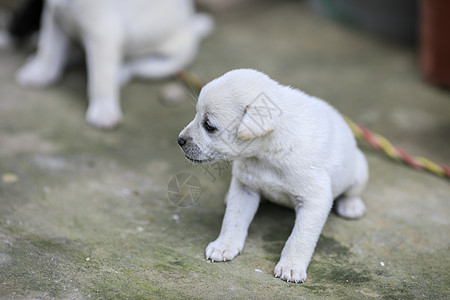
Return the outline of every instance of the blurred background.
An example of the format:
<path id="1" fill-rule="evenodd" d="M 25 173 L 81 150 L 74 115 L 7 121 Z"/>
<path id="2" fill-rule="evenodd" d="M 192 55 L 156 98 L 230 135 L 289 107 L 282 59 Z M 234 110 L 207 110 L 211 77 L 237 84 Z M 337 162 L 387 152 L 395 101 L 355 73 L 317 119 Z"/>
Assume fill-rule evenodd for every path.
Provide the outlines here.
<path id="1" fill-rule="evenodd" d="M 382 0 L 378 1 L 368 0 L 295 0 L 299 2 L 306 2 L 306 6 L 314 13 L 333 20 L 337 25 L 346 26 L 389 42 L 400 44 L 417 49 L 419 55 L 422 75 L 430 83 L 449 88 L 450 84 L 449 58 L 446 54 L 450 52 L 449 39 L 446 34 L 450 25 L 446 17 L 450 10 L 448 1 L 440 0 L 400 0 L 396 1 Z M 14 36 L 14 45 L 21 45 L 35 33 L 39 26 L 40 19 L 36 12 L 42 10 L 43 0 L 1 0 L 0 5 L 2 12 L 1 24 Z M 208 11 L 220 16 L 232 16 L 246 8 L 260 4 L 261 0 L 246 0 L 242 1 L 232 0 L 197 0 L 198 7 L 202 10 Z"/>

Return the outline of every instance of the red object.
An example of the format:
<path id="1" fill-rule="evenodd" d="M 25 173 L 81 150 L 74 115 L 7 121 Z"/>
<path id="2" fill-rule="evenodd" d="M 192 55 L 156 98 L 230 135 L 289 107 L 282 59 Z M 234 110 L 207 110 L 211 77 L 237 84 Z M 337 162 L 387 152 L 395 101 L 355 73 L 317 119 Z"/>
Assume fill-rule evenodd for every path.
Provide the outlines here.
<path id="1" fill-rule="evenodd" d="M 447 87 L 450 87 L 450 0 L 421 0 L 420 15 L 421 15 L 420 26 L 421 70 L 426 80 L 434 84 Z"/>

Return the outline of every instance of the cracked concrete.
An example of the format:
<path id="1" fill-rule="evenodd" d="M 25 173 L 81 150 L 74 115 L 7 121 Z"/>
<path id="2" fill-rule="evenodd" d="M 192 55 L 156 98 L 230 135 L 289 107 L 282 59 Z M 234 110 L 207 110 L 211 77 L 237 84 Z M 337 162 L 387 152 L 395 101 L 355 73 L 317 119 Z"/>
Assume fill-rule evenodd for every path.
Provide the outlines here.
<path id="1" fill-rule="evenodd" d="M 123 89 L 124 124 L 113 132 L 96 131 L 84 123 L 86 104 L 85 70 L 76 68 L 69 71 L 61 82 L 44 90 L 24 89 L 14 83 L 14 71 L 25 61 L 28 51 L 0 52 L 0 175 L 13 174 L 16 178 L 0 181 L 0 299 L 82 299 L 191 298 L 258 299 L 265 298 L 310 299 L 319 298 L 342 299 L 449 299 L 450 265 L 449 245 L 450 181 L 429 174 L 418 172 L 388 159 L 362 144 L 370 166 L 371 179 L 364 195 L 368 214 L 360 221 L 348 221 L 331 214 L 321 236 L 308 271 L 308 281 L 303 284 L 290 284 L 273 277 L 273 269 L 293 225 L 294 215 L 292 211 L 268 203 L 262 204 L 250 228 L 244 252 L 231 262 L 211 263 L 204 260 L 204 248 L 219 232 L 224 210 L 223 200 L 230 178 L 229 170 L 212 170 L 210 174 L 186 161 L 176 143 L 177 134 L 194 116 L 192 98 L 178 105 L 165 105 L 157 99 L 163 82 L 132 82 Z M 207 81 L 237 67 L 253 67 L 267 73 L 275 79 L 325 99 L 354 120 L 382 134 L 413 154 L 421 155 L 450 165 L 450 98 L 448 92 L 426 85 L 419 74 L 416 51 L 391 44 L 335 24 L 312 13 L 301 1 L 268 1 L 257 6 L 217 18 L 217 30 L 202 45 L 198 57 L 190 70 Z M 197 204 L 189 208 L 177 208 L 167 198 L 167 184 L 172 177 L 182 172 L 194 174 L 202 185 L 202 194 Z"/>

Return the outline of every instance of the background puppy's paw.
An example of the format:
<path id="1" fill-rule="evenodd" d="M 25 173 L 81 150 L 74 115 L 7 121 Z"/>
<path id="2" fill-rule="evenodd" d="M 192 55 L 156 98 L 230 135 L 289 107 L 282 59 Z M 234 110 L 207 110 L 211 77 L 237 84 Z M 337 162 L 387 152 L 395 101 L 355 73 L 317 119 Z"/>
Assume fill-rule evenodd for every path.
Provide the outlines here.
<path id="1" fill-rule="evenodd" d="M 237 246 L 234 242 L 224 242 L 218 239 L 215 241 L 210 243 L 206 249 L 206 259 L 209 259 L 214 262 L 227 261 L 231 260 L 235 257 L 242 251 L 242 247 Z"/>
<path id="2" fill-rule="evenodd" d="M 44 87 L 49 85 L 53 83 L 58 79 L 60 74 L 58 70 L 52 70 L 52 66 L 48 66 L 35 58 L 31 58 L 26 64 L 17 71 L 16 76 L 16 81 L 21 85 L 27 87 Z"/>
<path id="3" fill-rule="evenodd" d="M 115 127 L 121 122 L 122 116 L 121 110 L 118 104 L 115 103 L 115 101 L 93 101 L 89 106 L 88 110 L 86 114 L 86 121 L 91 125 L 98 128 L 106 129 L 110 129 Z"/>
<path id="4" fill-rule="evenodd" d="M 159 97 L 162 103 L 166 104 L 167 105 L 176 105 L 181 103 L 186 100 L 186 96 L 187 94 L 185 89 L 184 86 L 177 82 L 172 82 L 163 85 L 160 90 Z"/>
<path id="5" fill-rule="evenodd" d="M 297 283 L 302 283 L 306 281 L 307 276 L 305 267 L 301 267 L 295 264 L 287 262 L 284 262 L 280 261 L 276 266 L 274 270 L 274 273 L 275 277 L 279 277 L 279 278 L 288 282 Z"/>
<path id="6" fill-rule="evenodd" d="M 366 209 L 364 204 L 361 198 L 355 197 L 351 198 L 341 198 L 336 200 L 336 213 L 345 218 L 352 219 L 357 219 L 361 218 L 364 214 Z"/>
<path id="7" fill-rule="evenodd" d="M 214 22 L 213 18 L 209 15 L 204 13 L 197 13 L 194 18 L 193 23 L 193 28 L 195 33 L 201 38 L 203 38 L 209 35 L 210 35 L 214 28 Z"/>

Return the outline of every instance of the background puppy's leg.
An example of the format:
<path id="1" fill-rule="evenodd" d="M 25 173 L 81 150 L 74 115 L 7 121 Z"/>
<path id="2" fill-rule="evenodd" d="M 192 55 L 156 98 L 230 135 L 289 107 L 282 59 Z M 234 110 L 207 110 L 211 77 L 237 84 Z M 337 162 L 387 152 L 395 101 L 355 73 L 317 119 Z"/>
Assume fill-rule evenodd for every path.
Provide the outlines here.
<path id="1" fill-rule="evenodd" d="M 129 82 L 133 78 L 154 79 L 158 79 L 165 78 L 171 76 L 175 74 L 184 68 L 191 60 L 180 56 L 152 56 L 144 58 L 137 59 L 127 63 L 122 67 L 120 75 L 120 84 L 124 85 Z"/>
<path id="2" fill-rule="evenodd" d="M 156 51 L 156 55 L 133 60 L 123 66 L 120 77 L 120 81 L 122 85 L 126 83 L 133 77 L 138 77 L 152 79 L 157 79 L 167 77 L 175 74 L 187 66 L 194 58 L 198 50 L 198 46 L 201 40 L 211 32 L 214 26 L 212 18 L 208 15 L 204 14 L 196 14 L 192 19 L 190 24 L 185 26 L 169 37 L 165 42 L 160 45 Z"/>
<path id="3" fill-rule="evenodd" d="M 303 203 L 296 207 L 296 218 L 293 230 L 282 251 L 280 260 L 274 270 L 275 276 L 280 278 L 289 282 L 301 283 L 305 281 L 307 277 L 306 272 L 319 237 L 327 218 L 333 202 L 332 198 L 330 185 L 324 185 L 321 186 L 307 188 L 312 191 L 310 195 L 304 195 Z"/>
<path id="4" fill-rule="evenodd" d="M 68 44 L 69 44 L 68 38 L 56 22 L 54 12 L 54 8 L 50 5 L 46 5 L 43 12 L 41 30 L 39 36 L 37 53 L 30 57 L 27 62 L 16 74 L 16 79 L 21 85 L 26 86 L 41 87 L 46 86 L 56 81 L 60 76 L 63 70 L 66 61 Z"/>
<path id="5" fill-rule="evenodd" d="M 122 59 L 121 40 L 113 34 L 108 36 L 108 31 L 103 34 L 99 33 L 95 36 L 89 35 L 85 37 L 84 41 L 86 52 L 86 57 L 88 76 L 88 90 L 89 106 L 86 115 L 87 122 L 94 126 L 101 128 L 111 128 L 117 125 L 121 121 L 122 115 L 119 96 L 120 91 L 119 78 L 119 72 Z"/>
<path id="6" fill-rule="evenodd" d="M 231 260 L 242 251 L 246 239 L 249 226 L 257 210 L 260 200 L 260 195 L 253 191 L 246 189 L 237 179 L 233 178 L 227 196 L 226 205 L 226 209 L 221 231 L 218 238 L 214 241 L 210 243 L 206 249 L 206 259 L 210 259 L 213 261 L 222 261 Z"/>
<path id="7" fill-rule="evenodd" d="M 199 40 L 193 33 L 191 29 L 187 28 L 184 28 L 172 36 L 157 49 L 155 55 L 132 60 L 124 64 L 121 70 L 120 81 L 122 85 L 128 82 L 131 78 L 135 77 L 149 79 L 159 79 L 174 75 L 188 65 L 194 58 L 197 51 Z"/>
<path id="8" fill-rule="evenodd" d="M 365 211 L 365 206 L 360 196 L 367 184 L 368 178 L 368 167 L 367 162 L 363 153 L 358 149 L 357 160 L 357 165 L 355 177 L 355 184 L 346 191 L 340 198 L 336 199 L 336 213 L 345 218 L 352 219 L 356 219 L 360 218 L 364 215 Z"/>

